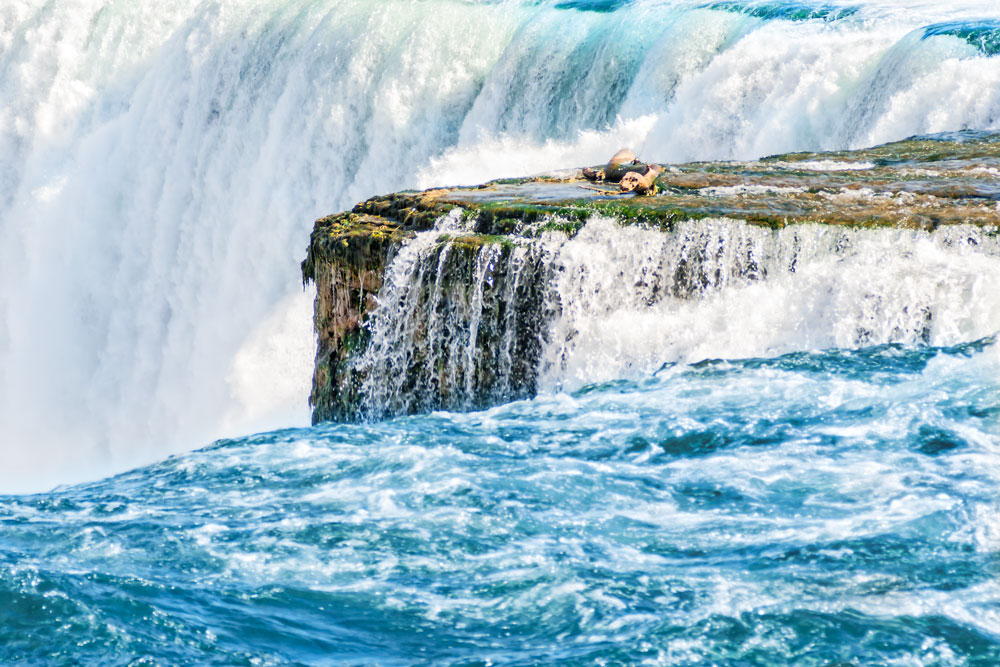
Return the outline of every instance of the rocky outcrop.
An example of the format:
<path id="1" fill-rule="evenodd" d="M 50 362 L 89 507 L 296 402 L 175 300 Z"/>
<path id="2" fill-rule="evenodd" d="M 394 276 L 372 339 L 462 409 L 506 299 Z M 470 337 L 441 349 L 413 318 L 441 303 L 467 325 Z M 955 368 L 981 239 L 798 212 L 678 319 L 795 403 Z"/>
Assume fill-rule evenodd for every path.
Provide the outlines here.
<path id="1" fill-rule="evenodd" d="M 314 422 L 355 420 L 426 411 L 437 408 L 459 409 L 485 406 L 504 399 L 531 396 L 535 390 L 535 373 L 540 343 L 536 334 L 542 314 L 542 264 L 540 255 L 519 250 L 504 237 L 525 222 L 547 219 L 553 211 L 549 207 L 513 206 L 466 207 L 461 212 L 478 211 L 476 231 L 442 235 L 431 250 L 414 259 L 425 265 L 419 270 L 434 277 L 408 295 L 406 307 L 419 318 L 422 313 L 437 312 L 436 322 L 459 331 L 474 331 L 474 338 L 459 350 L 451 344 L 458 336 L 446 331 L 434 336 L 425 322 L 410 322 L 409 343 L 403 355 L 382 355 L 368 363 L 361 363 L 372 336 L 367 324 L 378 305 L 375 298 L 385 281 L 386 269 L 408 239 L 432 227 L 437 220 L 460 206 L 445 197 L 451 190 L 389 195 L 359 204 L 353 211 L 317 220 L 303 269 L 303 279 L 317 283 L 314 323 L 319 342 L 311 398 Z M 383 379 L 365 392 L 366 379 L 376 372 Z M 391 395 L 378 390 L 385 384 L 399 384 Z M 469 290 L 479 279 L 474 299 Z"/>
<path id="2" fill-rule="evenodd" d="M 319 341 L 311 398 L 314 421 L 372 419 L 431 410 L 477 408 L 534 394 L 546 320 L 559 301 L 545 298 L 547 280 L 544 244 L 524 242 L 548 235 L 573 236 L 594 214 L 613 218 L 623 225 L 639 224 L 666 231 L 707 218 L 732 218 L 771 228 L 807 223 L 857 227 L 886 226 L 928 230 L 962 222 L 994 228 L 1000 221 L 1000 144 L 994 136 L 916 139 L 857 152 L 782 155 L 751 163 L 701 163 L 640 170 L 645 179 L 636 190 L 656 196 L 624 195 L 594 176 L 612 173 L 617 181 L 630 172 L 617 164 L 551 176 L 495 181 L 482 186 L 399 193 L 371 199 L 346 212 L 316 221 L 303 269 L 304 280 L 316 282 L 315 326 Z M 407 261 L 412 283 L 384 289 L 394 261 Z M 420 232 L 434 229 L 443 218 L 447 221 L 420 252 L 405 254 Z M 685 265 L 678 270 L 688 287 L 711 278 L 697 277 L 697 267 Z M 371 325 L 381 316 L 380 328 Z"/>

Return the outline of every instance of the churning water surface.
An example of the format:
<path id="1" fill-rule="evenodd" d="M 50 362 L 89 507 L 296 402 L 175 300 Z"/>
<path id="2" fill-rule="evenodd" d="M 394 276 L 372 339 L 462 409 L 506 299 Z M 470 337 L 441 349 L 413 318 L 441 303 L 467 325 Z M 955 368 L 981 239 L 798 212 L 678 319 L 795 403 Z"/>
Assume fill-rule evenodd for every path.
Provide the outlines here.
<path id="1" fill-rule="evenodd" d="M 39 495 L 0 497 L 0 644 L 5 659 L 30 663 L 171 664 L 332 664 L 993 665 L 1000 659 L 1000 504 L 996 490 L 1000 484 L 1000 359 L 992 339 L 955 347 L 910 349 L 895 345 L 667 367 L 642 380 L 610 382 L 472 413 L 436 413 L 368 425 L 332 425 L 239 438 L 102 481 Z"/>

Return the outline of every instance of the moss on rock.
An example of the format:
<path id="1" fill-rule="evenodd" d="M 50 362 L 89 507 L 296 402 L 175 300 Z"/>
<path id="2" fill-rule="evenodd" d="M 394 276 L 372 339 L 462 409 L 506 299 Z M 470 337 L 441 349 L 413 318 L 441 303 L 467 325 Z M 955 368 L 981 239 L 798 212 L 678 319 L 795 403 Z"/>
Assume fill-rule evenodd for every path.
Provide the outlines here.
<path id="1" fill-rule="evenodd" d="M 370 344 L 367 323 L 387 267 L 405 240 L 419 232 L 432 229 L 439 219 L 459 208 L 464 230 L 439 237 L 440 244 L 453 249 L 454 299 L 468 301 L 462 294 L 477 253 L 485 246 L 497 245 L 502 249 L 496 260 L 503 265 L 520 239 L 554 231 L 574 236 L 592 216 L 612 217 L 623 225 L 639 224 L 667 231 L 686 221 L 725 217 L 772 228 L 807 223 L 854 227 L 898 227 L 920 229 L 963 223 L 997 229 L 1000 219 L 1000 135 L 967 134 L 954 137 L 918 138 L 861 151 L 783 155 L 752 162 L 699 163 L 669 166 L 655 178 L 657 196 L 625 195 L 585 180 L 581 170 L 570 170 L 560 175 L 496 180 L 480 186 L 402 192 L 371 198 L 351 210 L 316 220 L 302 269 L 303 280 L 317 283 L 315 323 L 319 341 L 311 399 L 314 421 L 359 418 L 358 389 L 362 378 L 350 362 Z M 437 369 L 436 400 L 412 402 L 414 406 L 450 405 L 455 395 L 444 369 Z M 426 378 L 421 375 L 423 360 L 417 355 L 405 371 L 414 391 Z M 489 394 L 491 366 L 476 369 L 474 385 Z M 519 366 L 523 380 L 517 391 L 530 394 L 530 373 Z M 541 288 L 537 285 L 517 298 L 536 299 Z M 533 348 L 527 346 L 517 364 L 530 363 Z M 639 165 L 624 165 L 620 170 L 639 169 Z"/>

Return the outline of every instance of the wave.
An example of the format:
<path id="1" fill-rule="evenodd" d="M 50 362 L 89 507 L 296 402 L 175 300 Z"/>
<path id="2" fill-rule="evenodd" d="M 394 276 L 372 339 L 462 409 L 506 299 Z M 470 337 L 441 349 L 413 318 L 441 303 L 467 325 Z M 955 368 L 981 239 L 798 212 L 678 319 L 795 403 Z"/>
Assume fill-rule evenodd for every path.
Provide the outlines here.
<path id="1" fill-rule="evenodd" d="M 859 11 L 859 7 L 855 6 L 840 7 L 835 5 L 791 2 L 742 2 L 725 1 L 706 4 L 704 8 L 735 12 L 767 20 L 776 19 L 795 21 L 815 20 L 834 21 L 855 15 Z"/>
<path id="2" fill-rule="evenodd" d="M 941 23 L 923 28 L 924 39 L 940 36 L 951 36 L 963 40 L 977 49 L 979 53 L 988 56 L 1000 55 L 1000 20 L 982 20 L 978 21 L 965 21 Z"/>
<path id="3" fill-rule="evenodd" d="M 487 654 L 493 664 L 718 664 L 722 654 L 730 664 L 995 664 L 1000 657 L 996 558 L 1000 543 L 997 458 L 1000 355 L 989 345 L 985 351 L 887 346 L 672 368 L 650 378 L 518 402 L 475 413 L 435 413 L 364 425 L 334 424 L 237 438 L 95 483 L 29 496 L 1 496 L 0 655 L 8 662 L 96 664 L 139 660 L 184 663 L 350 663 L 467 665 Z"/>

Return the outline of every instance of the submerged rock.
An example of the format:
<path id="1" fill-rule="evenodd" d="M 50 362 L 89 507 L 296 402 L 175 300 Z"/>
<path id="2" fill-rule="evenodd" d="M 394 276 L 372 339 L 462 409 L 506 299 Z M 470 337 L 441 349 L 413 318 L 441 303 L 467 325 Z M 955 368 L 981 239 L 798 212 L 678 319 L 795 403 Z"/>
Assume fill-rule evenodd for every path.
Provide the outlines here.
<path id="1" fill-rule="evenodd" d="M 311 398 L 314 421 L 376 419 L 437 409 L 470 410 L 535 394 L 550 322 L 561 314 L 564 296 L 553 292 L 553 274 L 563 270 L 553 258 L 553 248 L 575 234 L 595 215 L 610 218 L 622 226 L 638 225 L 672 234 L 677 226 L 721 219 L 738 220 L 773 230 L 809 223 L 845 228 L 876 227 L 923 230 L 964 223 L 995 232 L 1000 219 L 1000 141 L 996 135 L 966 134 L 908 140 L 863 151 L 775 156 L 758 161 L 674 165 L 659 171 L 631 158 L 567 176 L 499 180 L 480 186 L 400 193 L 369 199 L 348 212 L 317 220 L 303 267 L 304 280 L 316 282 L 315 324 L 318 346 Z M 662 275 L 635 287 L 649 303 L 665 298 L 688 299 L 735 276 L 744 281 L 764 279 L 768 271 L 752 244 L 729 248 L 725 236 L 696 234 L 672 264 L 657 269 Z M 599 169 L 622 181 L 620 189 L 657 195 L 640 197 L 587 180 Z M 927 339 L 928 313 L 923 320 L 898 331 Z M 571 330 L 560 333 L 569 340 L 576 334 Z M 784 270 L 795 270 L 793 256 Z M 631 267 L 622 266 L 622 280 Z"/>

